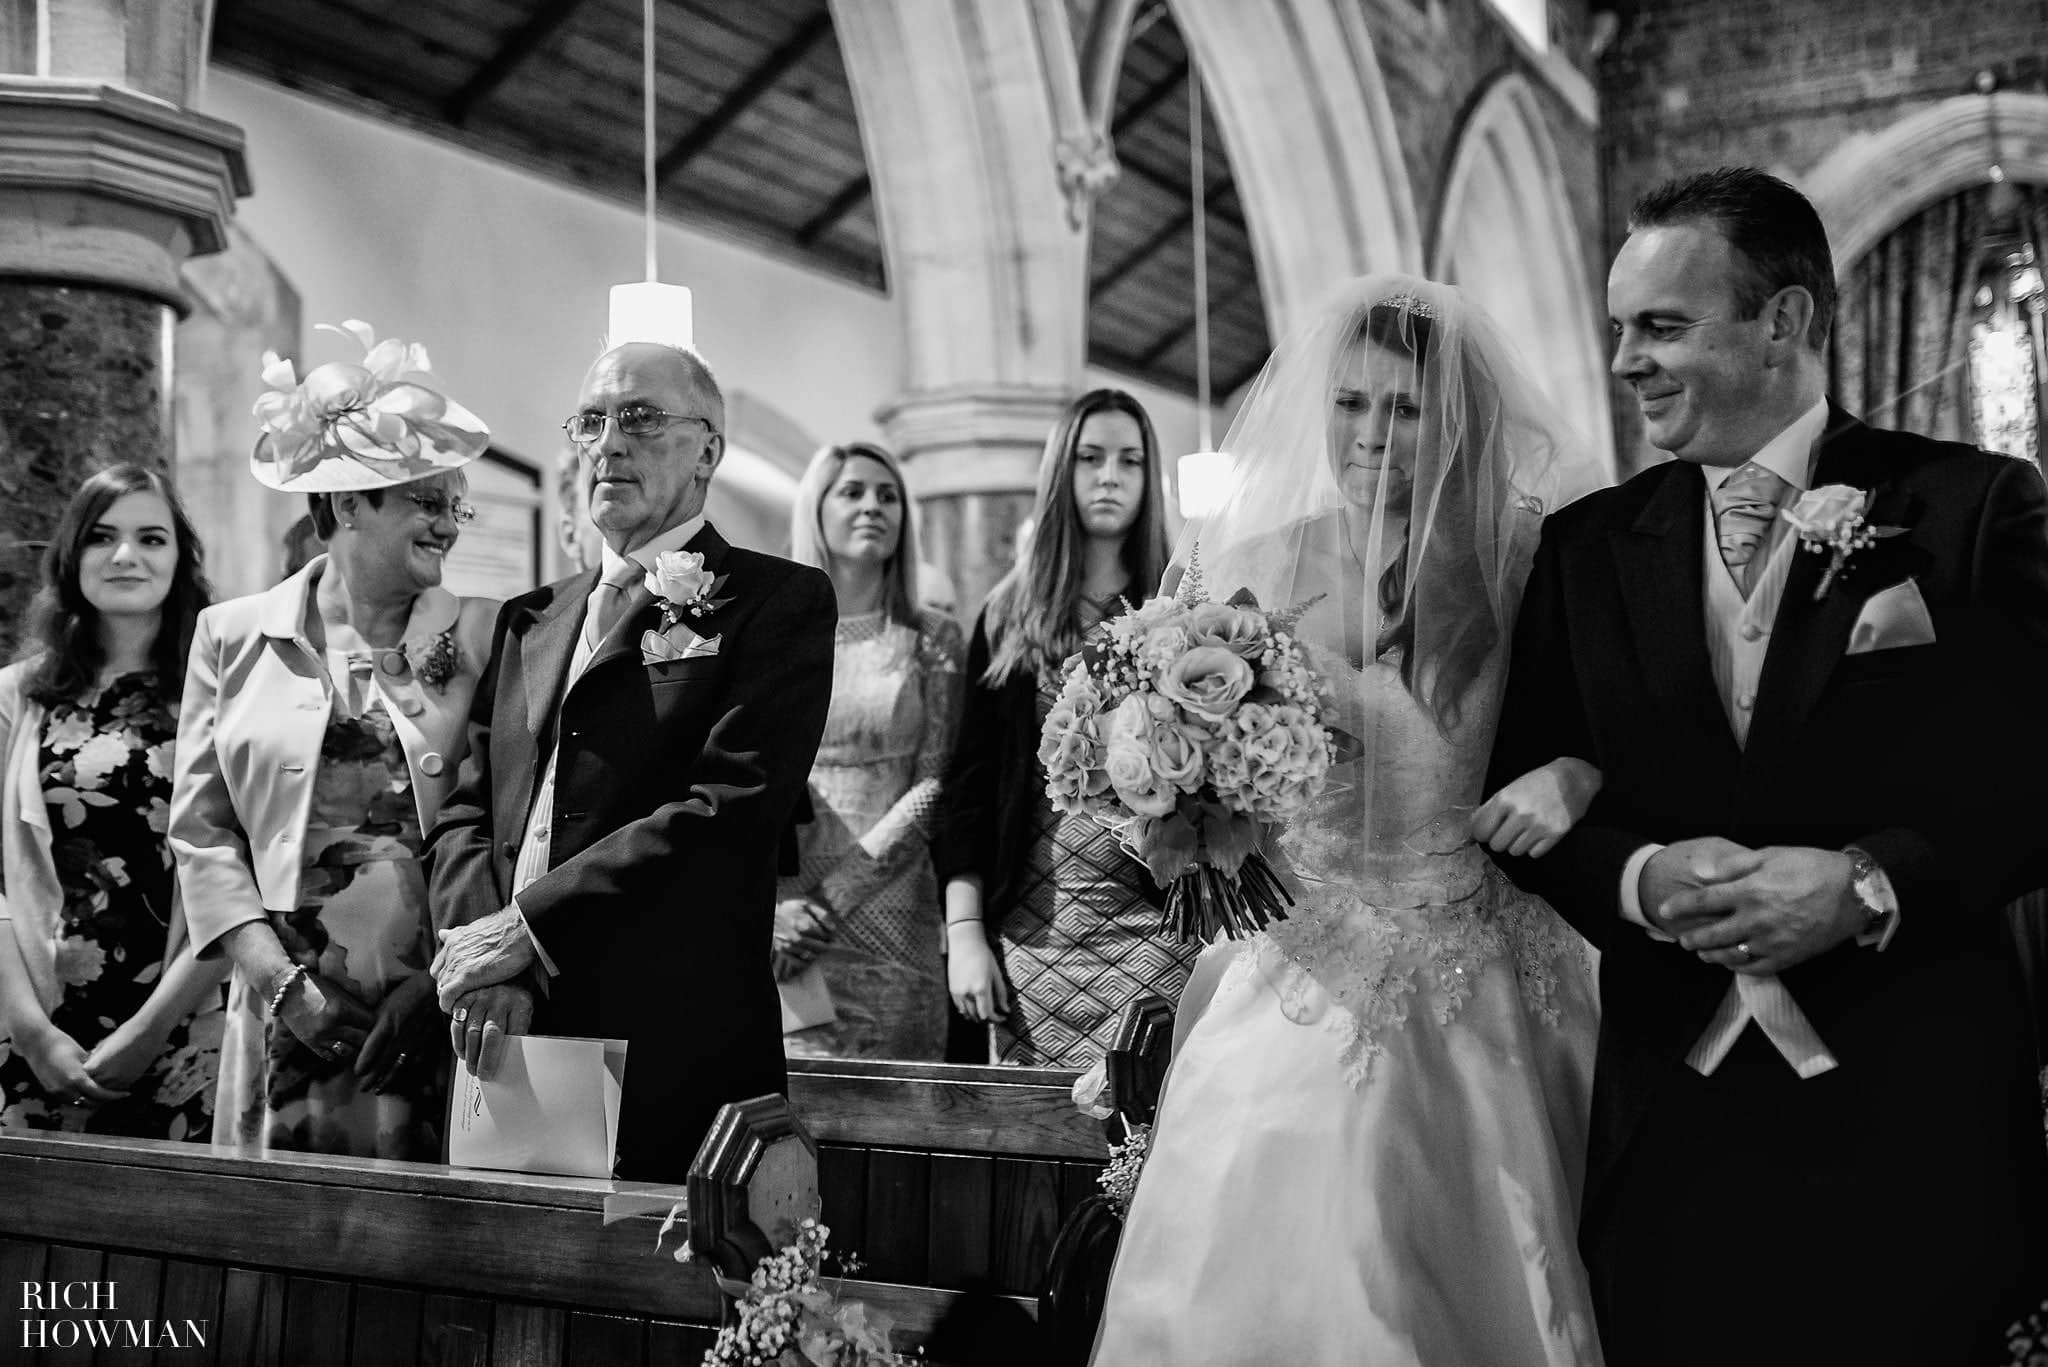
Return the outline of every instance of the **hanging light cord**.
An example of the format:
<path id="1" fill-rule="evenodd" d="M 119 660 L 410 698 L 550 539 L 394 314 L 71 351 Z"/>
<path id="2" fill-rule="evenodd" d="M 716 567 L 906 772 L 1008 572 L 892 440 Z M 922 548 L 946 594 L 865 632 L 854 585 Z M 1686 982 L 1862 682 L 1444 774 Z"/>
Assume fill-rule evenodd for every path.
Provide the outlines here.
<path id="1" fill-rule="evenodd" d="M 1201 82 L 1191 51 L 1188 66 L 1189 124 L 1195 326 L 1198 440 L 1201 451 L 1213 450 L 1208 291 Z"/>
<path id="2" fill-rule="evenodd" d="M 657 199 L 655 143 L 656 133 L 655 0 L 643 0 L 643 157 L 645 260 L 646 279 L 650 282 L 658 280 L 657 239 Z"/>

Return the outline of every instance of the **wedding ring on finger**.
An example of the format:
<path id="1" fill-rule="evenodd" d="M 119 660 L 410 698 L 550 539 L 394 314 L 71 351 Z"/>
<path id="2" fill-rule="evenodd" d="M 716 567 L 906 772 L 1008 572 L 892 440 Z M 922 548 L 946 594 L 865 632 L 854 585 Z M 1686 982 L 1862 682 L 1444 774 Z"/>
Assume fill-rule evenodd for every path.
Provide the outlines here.
<path id="1" fill-rule="evenodd" d="M 469 1013 L 466 1007 L 457 1007 L 452 1014 L 453 1022 L 459 1025 L 462 1024 L 467 1020 Z"/>
<path id="2" fill-rule="evenodd" d="M 1747 941 L 1737 943 L 1736 949 L 1743 956 L 1745 963 L 1752 963 L 1758 960 L 1761 956 L 1755 953 L 1750 947 Z"/>

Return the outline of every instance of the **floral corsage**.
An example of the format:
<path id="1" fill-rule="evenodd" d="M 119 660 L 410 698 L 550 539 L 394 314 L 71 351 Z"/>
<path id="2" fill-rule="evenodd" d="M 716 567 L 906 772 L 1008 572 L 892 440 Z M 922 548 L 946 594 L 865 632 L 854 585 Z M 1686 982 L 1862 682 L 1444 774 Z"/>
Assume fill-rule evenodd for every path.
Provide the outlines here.
<path id="1" fill-rule="evenodd" d="M 1780 515 L 1797 533 L 1802 549 L 1816 554 L 1831 553 L 1831 559 L 1813 595 L 1815 602 L 1823 599 L 1836 580 L 1849 568 L 1850 557 L 1879 539 L 1901 535 L 1907 528 L 1896 526 L 1870 526 L 1864 517 L 1869 503 L 1869 492 L 1837 483 L 1808 491 Z"/>
<path id="2" fill-rule="evenodd" d="M 418 678 L 424 683 L 434 688 L 437 693 L 445 693 L 447 685 L 459 671 L 460 659 L 452 627 L 434 636 L 416 662 L 415 669 Z"/>
<path id="3" fill-rule="evenodd" d="M 654 567 L 647 572 L 645 586 L 659 599 L 664 631 L 682 623 L 685 614 L 699 618 L 726 605 L 731 598 L 718 596 L 725 587 L 727 576 L 715 575 L 705 567 L 703 555 L 697 552 L 671 551 L 656 555 Z"/>

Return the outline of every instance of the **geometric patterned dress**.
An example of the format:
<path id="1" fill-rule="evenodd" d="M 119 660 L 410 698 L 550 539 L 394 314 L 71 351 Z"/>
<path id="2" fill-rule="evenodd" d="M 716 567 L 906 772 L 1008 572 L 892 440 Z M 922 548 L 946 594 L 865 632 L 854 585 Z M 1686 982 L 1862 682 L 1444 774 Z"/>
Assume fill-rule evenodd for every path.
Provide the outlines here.
<path id="1" fill-rule="evenodd" d="M 1111 1045 L 1126 1005 L 1142 995 L 1155 994 L 1176 1002 L 1202 945 L 1179 943 L 1160 929 L 1161 913 L 1141 892 L 1143 869 L 1110 831 L 1086 814 L 1061 814 L 1039 802 L 1018 903 L 1004 916 L 1000 929 L 1002 963 L 1012 991 L 1012 1012 L 993 1027 L 992 1062 L 1012 1065 L 1087 1068 L 1098 1063 Z M 1041 726 L 1063 683 L 1062 672 L 1046 669 L 1038 678 L 1037 717 Z M 1033 778 L 1041 792 L 1045 781 L 1041 770 Z"/>

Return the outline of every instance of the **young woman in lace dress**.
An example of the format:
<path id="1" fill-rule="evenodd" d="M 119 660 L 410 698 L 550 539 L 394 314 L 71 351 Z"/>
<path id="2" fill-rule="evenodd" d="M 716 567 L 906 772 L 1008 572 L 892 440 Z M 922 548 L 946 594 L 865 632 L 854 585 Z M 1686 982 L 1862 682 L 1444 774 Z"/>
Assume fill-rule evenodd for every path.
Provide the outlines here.
<path id="1" fill-rule="evenodd" d="M 990 595 L 969 641 L 967 701 L 948 781 L 939 862 L 946 883 L 950 987 L 966 1019 L 993 1024 L 992 1062 L 1085 1068 L 1100 1060 L 1129 1001 L 1147 994 L 1175 995 L 1185 981 L 1192 953 L 1157 936 L 1159 891 L 1112 834 L 1091 819 L 1052 812 L 1037 755 L 1040 727 L 1060 684 L 1062 663 L 1103 620 L 1153 593 L 1166 559 L 1163 479 L 1156 438 L 1141 405 L 1122 391 L 1103 389 L 1074 400 L 1049 437 L 1041 465 L 1030 547 Z"/>
<path id="2" fill-rule="evenodd" d="M 1574 1244 L 1597 1014 L 1588 950 L 1547 905 L 1518 893 L 1490 864 L 1479 844 L 1539 853 L 1583 811 L 1599 778 L 1587 764 L 1563 758 L 1481 801 L 1510 629 L 1539 523 L 1537 499 L 1573 453 L 1488 326 L 1455 290 L 1404 277 L 1357 280 L 1276 351 L 1225 442 L 1236 470 L 1220 509 L 1186 537 L 1176 562 L 1195 566 L 1214 600 L 1248 588 L 1264 607 L 1305 607 L 1297 630 L 1326 689 L 1340 749 L 1323 795 L 1273 842 L 1297 905 L 1260 936 L 1209 948 L 1179 1006 L 1176 1054 L 1111 1281 L 1095 1360 L 1105 1366 L 1282 1363 L 1295 1367 L 1565 1367 L 1599 1363 L 1586 1281 Z"/>
<path id="3" fill-rule="evenodd" d="M 799 485 L 791 520 L 791 558 L 826 570 L 834 582 L 839 607 L 831 708 L 809 782 L 813 819 L 798 828 L 798 869 L 780 881 L 775 934 L 777 979 L 791 983 L 814 963 L 830 1001 L 834 1019 L 785 1033 L 788 1055 L 938 1060 L 943 1056 L 947 1030 L 942 915 L 928 843 L 958 711 L 962 658 L 961 628 L 950 616 L 919 607 L 917 540 L 899 465 L 885 448 L 864 442 L 820 449 Z"/>

